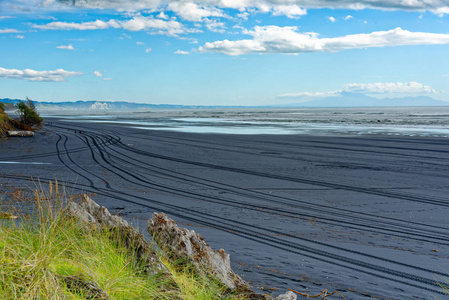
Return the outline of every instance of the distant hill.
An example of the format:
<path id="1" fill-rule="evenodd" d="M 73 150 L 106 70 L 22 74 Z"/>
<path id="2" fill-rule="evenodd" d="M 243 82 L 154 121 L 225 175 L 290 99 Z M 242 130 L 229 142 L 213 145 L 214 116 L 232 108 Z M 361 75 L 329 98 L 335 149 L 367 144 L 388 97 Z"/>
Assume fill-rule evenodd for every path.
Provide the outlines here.
<path id="1" fill-rule="evenodd" d="M 362 94 L 344 92 L 337 96 L 331 96 L 319 98 L 313 97 L 289 97 L 291 98 L 282 97 L 283 101 L 290 99 L 302 102 L 285 104 L 258 106 L 251 106 L 259 108 L 267 107 L 290 108 L 314 108 L 337 107 L 389 107 L 412 106 L 449 106 L 449 102 L 436 100 L 430 97 L 423 96 L 415 97 L 391 98 L 379 99 Z M 206 106 L 158 104 L 153 104 L 137 103 L 122 101 L 115 102 L 109 101 L 83 101 L 52 102 L 46 102 L 34 101 L 38 111 L 65 111 L 69 110 L 96 111 L 137 110 L 154 109 L 185 109 L 206 108 L 210 109 L 215 108 L 233 108 L 252 107 L 250 106 Z M 25 100 L 4 98 L 0 99 L 5 105 L 5 109 L 12 109 L 14 104 Z"/>
<path id="2" fill-rule="evenodd" d="M 158 104 L 151 104 L 135 103 L 123 101 L 116 102 L 104 101 L 83 101 L 79 101 L 71 102 L 68 101 L 64 102 L 46 102 L 34 101 L 36 107 L 39 111 L 62 110 L 92 110 L 96 111 L 119 110 L 128 110 L 151 109 L 165 109 L 188 108 L 194 108 L 205 107 L 203 106 L 186 106 L 180 105 Z M 6 106 L 14 105 L 20 101 L 25 101 L 20 99 L 15 99 L 3 98 L 5 99 L 0 99 L 0 102 L 6 103 L 5 107 Z"/>
<path id="3" fill-rule="evenodd" d="M 449 106 L 449 102 L 436 100 L 430 97 L 424 96 L 413 97 L 391 98 L 380 99 L 361 94 L 343 92 L 338 96 L 324 97 L 319 99 L 310 97 L 299 97 L 295 99 L 305 102 L 277 105 L 277 107 L 319 107 L 319 108 L 323 107 L 389 107 L 412 106 Z"/>

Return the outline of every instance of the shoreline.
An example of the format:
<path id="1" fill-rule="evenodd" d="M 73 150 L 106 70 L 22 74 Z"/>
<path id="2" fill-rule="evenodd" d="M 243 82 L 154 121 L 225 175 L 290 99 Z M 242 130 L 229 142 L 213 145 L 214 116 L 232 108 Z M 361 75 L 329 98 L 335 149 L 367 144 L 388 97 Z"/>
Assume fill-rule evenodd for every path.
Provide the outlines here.
<path id="1" fill-rule="evenodd" d="M 198 232 L 215 248 L 222 248 L 231 254 L 233 269 L 256 288 L 261 286 L 283 290 L 287 287 L 313 294 L 326 288 L 339 291 L 349 299 L 364 299 L 364 293 L 384 299 L 403 299 L 414 296 L 425 299 L 439 288 L 429 283 L 449 269 L 447 259 L 449 248 L 444 241 L 449 230 L 448 213 L 447 160 L 449 139 L 428 137 L 360 136 L 353 137 L 293 135 L 252 135 L 238 136 L 215 134 L 196 134 L 132 129 L 114 124 L 61 122 L 47 117 L 48 125 L 32 139 L 1 141 L 0 161 L 39 162 L 47 165 L 10 165 L 0 171 L 0 183 L 5 190 L 20 182 L 29 182 L 28 176 L 44 181 L 58 179 L 85 191 L 97 193 L 96 199 L 113 212 L 121 214 L 141 228 L 138 221 L 154 211 L 164 211 L 180 224 Z"/>

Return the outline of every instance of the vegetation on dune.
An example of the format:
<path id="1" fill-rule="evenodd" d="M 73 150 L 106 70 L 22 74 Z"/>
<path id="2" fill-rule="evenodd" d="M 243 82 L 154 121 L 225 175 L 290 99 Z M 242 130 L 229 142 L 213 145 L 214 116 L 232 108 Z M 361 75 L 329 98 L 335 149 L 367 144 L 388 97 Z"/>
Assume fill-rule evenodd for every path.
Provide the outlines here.
<path id="1" fill-rule="evenodd" d="M 62 201 L 64 193 L 60 193 L 57 186 L 50 185 L 49 193 L 38 192 L 33 203 L 34 210 L 25 214 L 15 211 L 3 205 L 0 220 L 0 299 L 188 299 L 238 299 L 238 296 L 222 296 L 222 286 L 197 276 L 188 271 L 183 272 L 172 266 L 170 261 L 162 259 L 174 276 L 170 278 L 160 275 L 150 276 L 144 272 L 144 267 L 137 263 L 135 250 L 128 248 L 117 240 L 113 231 L 94 228 L 68 215 Z M 173 288 L 173 279 L 179 287 Z M 93 296 L 92 291 L 100 291 Z M 75 196 L 69 201 L 76 201 Z"/>
<path id="2" fill-rule="evenodd" d="M 35 107 L 33 101 L 27 98 L 26 102 L 20 102 L 13 106 L 6 106 L 5 103 L 0 102 L 0 137 L 6 138 L 6 131 L 14 129 L 33 131 L 39 129 L 43 126 L 43 120 L 40 116 Z M 19 116 L 19 120 L 12 119 L 5 111 L 6 108 L 15 108 Z"/>
<path id="3" fill-rule="evenodd" d="M 5 107 L 4 103 L 0 102 L 0 136 L 6 137 L 6 131 L 10 129 L 11 129 L 11 119 L 5 111 Z"/>
<path id="4" fill-rule="evenodd" d="M 38 113 L 32 100 L 31 100 L 27 98 L 26 103 L 24 102 L 20 102 L 15 105 L 16 110 L 17 108 L 17 114 L 18 112 L 20 122 L 31 128 L 41 128 L 43 125 L 43 120 Z"/>

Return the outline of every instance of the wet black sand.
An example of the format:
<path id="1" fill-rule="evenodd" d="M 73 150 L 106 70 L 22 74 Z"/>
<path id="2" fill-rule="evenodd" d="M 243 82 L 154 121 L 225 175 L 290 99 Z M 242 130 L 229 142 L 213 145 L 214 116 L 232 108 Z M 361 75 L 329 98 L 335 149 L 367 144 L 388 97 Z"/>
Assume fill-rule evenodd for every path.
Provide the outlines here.
<path id="1" fill-rule="evenodd" d="M 17 186 L 33 188 L 37 178 L 43 183 L 57 179 L 70 189 L 76 183 L 76 192 L 96 193 L 95 200 L 142 227 L 154 211 L 163 211 L 182 225 L 201 233 L 213 248 L 223 248 L 230 254 L 234 269 L 253 285 L 256 290 L 260 287 L 285 289 L 290 288 L 315 295 L 325 289 L 340 291 L 348 299 L 365 299 L 370 296 L 380 299 L 433 299 L 432 295 L 442 299 L 446 297 L 436 282 L 449 278 L 449 139 L 424 137 L 272 135 L 236 135 L 202 134 L 141 130 L 111 124 L 64 122 L 47 117 L 45 130 L 32 138 L 0 141 L 0 162 L 19 162 L 23 164 L 0 164 L 0 188 L 5 202 Z M 333 296 L 326 299 L 339 299 Z"/>

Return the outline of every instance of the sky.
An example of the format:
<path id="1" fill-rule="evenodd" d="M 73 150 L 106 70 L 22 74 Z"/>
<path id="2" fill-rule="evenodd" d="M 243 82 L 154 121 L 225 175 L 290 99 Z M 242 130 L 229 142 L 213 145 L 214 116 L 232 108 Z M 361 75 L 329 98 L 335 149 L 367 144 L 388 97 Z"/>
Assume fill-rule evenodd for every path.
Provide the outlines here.
<path id="1" fill-rule="evenodd" d="M 323 97 L 335 97 L 337 106 L 341 93 L 356 93 L 381 98 L 415 96 L 426 96 L 449 102 L 449 0 L 261 0 L 173 0 L 0 0 L 0 98 L 13 98 L 55 102 L 84 100 L 117 101 L 163 104 L 202 105 L 271 105 L 291 103 Z"/>

